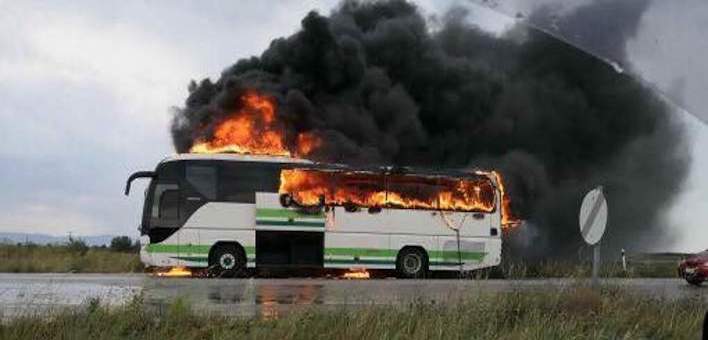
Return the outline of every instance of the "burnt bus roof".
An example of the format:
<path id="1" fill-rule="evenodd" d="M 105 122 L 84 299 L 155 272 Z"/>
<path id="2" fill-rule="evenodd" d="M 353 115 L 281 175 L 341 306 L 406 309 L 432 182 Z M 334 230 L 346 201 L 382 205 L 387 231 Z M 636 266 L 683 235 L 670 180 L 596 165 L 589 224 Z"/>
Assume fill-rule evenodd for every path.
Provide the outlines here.
<path id="1" fill-rule="evenodd" d="M 448 169 L 434 169 L 414 167 L 388 166 L 378 166 L 360 167 L 341 164 L 315 163 L 313 164 L 298 166 L 294 166 L 294 168 L 303 169 L 308 169 L 324 171 L 336 171 L 366 173 L 376 174 L 409 176 L 432 177 L 472 178 L 490 178 L 485 174 L 476 173 L 476 170 Z"/>
<path id="2" fill-rule="evenodd" d="M 486 178 L 491 180 L 496 184 L 494 179 L 487 175 L 476 173 L 479 169 L 436 169 L 415 167 L 387 166 L 354 166 L 336 163 L 327 163 L 315 162 L 305 159 L 282 156 L 250 155 L 231 153 L 199 154 L 198 153 L 183 153 L 170 156 L 162 160 L 158 166 L 164 163 L 176 161 L 205 160 L 233 161 L 240 162 L 259 162 L 288 164 L 294 168 L 319 170 L 326 171 L 339 171 L 356 172 L 377 173 L 391 175 L 405 175 L 429 177 L 479 178 Z"/>

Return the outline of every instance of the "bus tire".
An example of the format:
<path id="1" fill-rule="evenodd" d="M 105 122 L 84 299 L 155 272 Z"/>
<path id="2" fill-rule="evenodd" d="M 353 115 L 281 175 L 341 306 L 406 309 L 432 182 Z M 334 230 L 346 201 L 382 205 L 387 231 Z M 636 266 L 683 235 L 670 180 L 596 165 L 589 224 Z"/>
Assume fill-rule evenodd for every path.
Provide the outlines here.
<path id="1" fill-rule="evenodd" d="M 245 270 L 246 266 L 246 256 L 241 248 L 232 244 L 217 244 L 214 249 L 211 258 L 210 256 L 209 266 L 212 272 L 216 277 L 229 278 L 241 275 Z"/>
<path id="2" fill-rule="evenodd" d="M 428 272 L 428 257 L 426 252 L 422 248 L 416 247 L 405 247 L 399 251 L 396 263 L 396 270 L 400 278 L 412 278 L 416 279 L 425 278 Z"/>

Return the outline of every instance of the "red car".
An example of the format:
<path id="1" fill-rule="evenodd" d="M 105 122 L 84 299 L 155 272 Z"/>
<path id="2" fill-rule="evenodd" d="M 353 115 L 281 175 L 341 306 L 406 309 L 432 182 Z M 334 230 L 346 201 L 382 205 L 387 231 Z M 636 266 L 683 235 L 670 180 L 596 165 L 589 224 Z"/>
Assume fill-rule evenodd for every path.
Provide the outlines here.
<path id="1" fill-rule="evenodd" d="M 693 285 L 701 285 L 708 277 L 708 250 L 707 250 L 691 256 L 680 262 L 678 271 L 680 276 L 684 278 L 689 283 Z"/>

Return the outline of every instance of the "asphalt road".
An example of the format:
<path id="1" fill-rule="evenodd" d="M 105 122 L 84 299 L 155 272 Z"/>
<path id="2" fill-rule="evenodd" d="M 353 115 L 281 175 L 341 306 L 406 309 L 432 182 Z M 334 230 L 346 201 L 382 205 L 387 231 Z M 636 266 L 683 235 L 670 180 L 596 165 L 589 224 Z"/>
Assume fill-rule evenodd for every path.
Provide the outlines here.
<path id="1" fill-rule="evenodd" d="M 347 308 L 375 304 L 403 304 L 415 301 L 450 303 L 463 298 L 473 298 L 485 293 L 513 291 L 548 291 L 568 289 L 578 284 L 588 284 L 585 280 L 569 279 L 488 280 L 407 280 L 385 279 L 375 280 L 307 279 L 206 279 L 160 278 L 137 274 L 129 275 L 97 274 L 18 274 L 0 273 L 0 312 L 3 318 L 26 313 L 47 313 L 69 307 L 79 306 L 91 298 L 100 298 L 101 303 L 114 305 L 126 302 L 141 293 L 147 305 L 160 309 L 178 297 L 185 299 L 195 308 L 211 312 L 235 315 L 272 317 L 300 308 Z M 628 291 L 653 297 L 670 299 L 687 298 L 701 299 L 708 304 L 708 285 L 699 288 L 690 286 L 680 279 L 604 279 L 601 284 L 620 287 Z"/>

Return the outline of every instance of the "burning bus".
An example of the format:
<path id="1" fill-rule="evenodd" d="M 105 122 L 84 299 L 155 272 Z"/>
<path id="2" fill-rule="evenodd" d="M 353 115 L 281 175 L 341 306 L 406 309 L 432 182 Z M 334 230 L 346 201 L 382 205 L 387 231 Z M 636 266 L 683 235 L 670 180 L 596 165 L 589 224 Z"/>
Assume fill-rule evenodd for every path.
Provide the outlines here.
<path id="1" fill-rule="evenodd" d="M 190 153 L 172 156 L 159 163 L 154 171 L 137 172 L 128 179 L 124 193 L 129 194 L 131 182 L 138 178 L 150 178 L 146 191 L 141 226 L 141 261 L 148 267 L 173 267 L 206 268 L 217 276 L 233 276 L 250 268 L 296 268 L 389 269 L 406 278 L 423 278 L 429 271 L 444 270 L 469 271 L 499 265 L 501 255 L 501 230 L 508 221 L 502 183 L 497 173 L 477 171 L 439 171 L 386 167 L 358 168 L 341 165 L 317 163 L 307 160 L 285 156 L 213 153 L 209 154 Z"/>
<path id="2" fill-rule="evenodd" d="M 433 171 L 407 168 L 375 167 L 366 168 L 313 162 L 305 159 L 323 146 L 323 139 L 307 130 L 288 139 L 284 122 L 278 119 L 276 99 L 254 90 L 247 90 L 239 97 L 233 111 L 210 124 L 205 124 L 191 144 L 189 152 L 169 157 L 158 164 L 155 170 L 135 173 L 127 180 L 126 195 L 134 178 L 150 178 L 145 197 L 141 227 L 141 260 L 149 267 L 207 268 L 217 276 L 232 276 L 251 268 L 335 268 L 356 270 L 359 274 L 369 269 L 393 269 L 402 277 L 423 277 L 431 270 L 455 270 L 466 271 L 495 266 L 501 261 L 501 228 L 512 223 L 502 181 L 497 173 L 477 171 Z M 175 274 L 183 275 L 187 271 L 176 269 Z"/>

